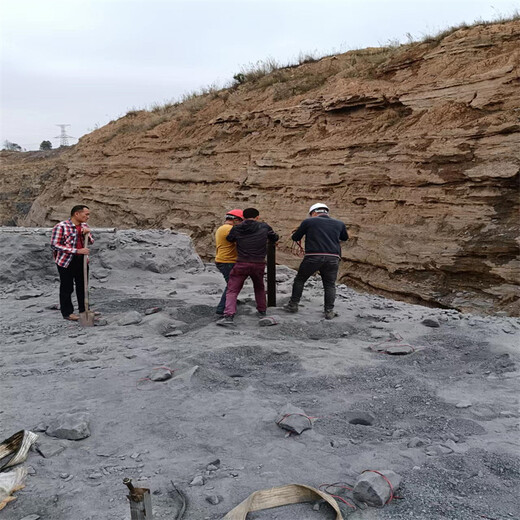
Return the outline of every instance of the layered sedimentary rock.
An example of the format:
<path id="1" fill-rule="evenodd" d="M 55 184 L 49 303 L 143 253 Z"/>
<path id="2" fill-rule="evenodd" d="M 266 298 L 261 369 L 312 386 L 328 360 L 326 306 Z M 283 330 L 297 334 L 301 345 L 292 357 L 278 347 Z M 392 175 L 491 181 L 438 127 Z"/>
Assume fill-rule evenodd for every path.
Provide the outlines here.
<path id="1" fill-rule="evenodd" d="M 439 41 L 403 46 L 397 49 L 368 49 L 325 58 L 320 61 L 278 71 L 235 87 L 149 112 L 135 111 L 82 138 L 79 144 L 53 159 L 47 157 L 27 165 L 17 153 L 4 154 L 2 167 L 12 179 L 31 173 L 40 183 L 27 213 L 11 205 L 1 213 L 2 221 L 26 225 L 49 225 L 65 217 L 72 204 L 85 201 L 92 208 L 92 225 L 126 227 L 170 227 L 191 234 L 202 257 L 212 257 L 214 232 L 228 208 L 255 206 L 282 237 L 277 260 L 295 267 L 299 259 L 291 254 L 290 231 L 306 216 L 309 205 L 322 200 L 330 206 L 333 216 L 346 221 L 352 239 L 344 246 L 340 280 L 352 286 L 424 303 L 486 313 L 502 310 L 516 315 L 519 311 L 518 208 L 518 182 L 520 166 L 520 78 L 519 69 L 520 21 L 457 30 Z M 19 197 L 12 183 L 3 193 Z"/>

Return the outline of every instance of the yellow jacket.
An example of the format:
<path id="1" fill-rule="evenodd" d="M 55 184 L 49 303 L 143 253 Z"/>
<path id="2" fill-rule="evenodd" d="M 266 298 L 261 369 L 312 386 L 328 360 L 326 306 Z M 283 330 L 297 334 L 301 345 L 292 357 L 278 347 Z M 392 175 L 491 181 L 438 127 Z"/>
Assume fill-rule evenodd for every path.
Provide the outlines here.
<path id="1" fill-rule="evenodd" d="M 237 253 L 236 244 L 228 241 L 227 242 L 226 238 L 233 226 L 230 224 L 224 224 L 218 228 L 215 235 L 216 245 L 216 252 L 215 263 L 235 263 L 237 259 Z"/>

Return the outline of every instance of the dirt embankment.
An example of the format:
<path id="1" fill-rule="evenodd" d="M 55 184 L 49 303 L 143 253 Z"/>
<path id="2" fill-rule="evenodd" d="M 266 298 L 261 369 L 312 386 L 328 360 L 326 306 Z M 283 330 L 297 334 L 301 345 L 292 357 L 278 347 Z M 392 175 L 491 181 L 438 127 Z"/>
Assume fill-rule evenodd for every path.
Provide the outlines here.
<path id="1" fill-rule="evenodd" d="M 202 257 L 212 256 L 212 235 L 227 208 L 255 206 L 283 237 L 279 253 L 280 262 L 294 266 L 297 260 L 290 254 L 289 232 L 305 215 L 310 204 L 322 199 L 330 205 L 333 216 L 346 221 L 352 238 L 344 249 L 342 281 L 352 286 L 403 299 L 487 314 L 500 310 L 519 315 L 518 258 L 518 182 L 520 165 L 519 82 L 520 21 L 461 29 L 435 41 L 392 48 L 359 50 L 248 78 L 236 88 L 211 93 L 150 111 L 131 112 L 81 139 L 78 145 L 59 156 L 30 160 L 23 154 L 3 154 L 3 195 L 16 203 L 4 206 L 2 222 L 42 226 L 61 220 L 73 204 L 83 200 L 91 206 L 93 225 L 146 228 L 169 227 L 189 233 Z"/>

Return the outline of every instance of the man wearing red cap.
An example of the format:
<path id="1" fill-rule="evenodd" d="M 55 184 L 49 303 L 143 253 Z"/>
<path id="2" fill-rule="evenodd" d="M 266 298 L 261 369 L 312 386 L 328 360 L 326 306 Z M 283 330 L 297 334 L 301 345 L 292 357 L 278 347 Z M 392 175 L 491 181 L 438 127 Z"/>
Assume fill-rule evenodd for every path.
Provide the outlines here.
<path id="1" fill-rule="evenodd" d="M 222 296 L 216 310 L 216 315 L 223 315 L 225 307 L 226 301 L 227 285 L 230 273 L 234 266 L 237 260 L 237 251 L 236 244 L 225 240 L 233 226 L 243 221 L 243 211 L 239 209 L 233 209 L 226 214 L 224 224 L 218 228 L 215 235 L 216 247 L 216 255 L 215 260 L 216 266 L 222 274 L 226 282 L 226 287 L 223 292 Z"/>

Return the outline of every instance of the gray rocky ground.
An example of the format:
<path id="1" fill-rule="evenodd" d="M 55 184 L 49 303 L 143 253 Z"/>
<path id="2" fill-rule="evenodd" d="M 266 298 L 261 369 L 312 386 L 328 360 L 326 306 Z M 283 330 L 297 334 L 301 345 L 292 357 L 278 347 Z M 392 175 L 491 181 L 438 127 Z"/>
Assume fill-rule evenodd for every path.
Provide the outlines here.
<path id="1" fill-rule="evenodd" d="M 234 330 L 215 326 L 214 308 L 224 284 L 220 273 L 197 257 L 187 236 L 168 232 L 100 231 L 92 253 L 91 302 L 101 316 L 96 327 L 83 329 L 62 319 L 56 306 L 59 285 L 48 245 L 49 230 L 7 229 L 0 230 L 1 327 L 0 332 L 0 435 L 3 439 L 24 428 L 39 433 L 38 445 L 28 454 L 26 486 L 0 514 L 4 520 L 20 520 L 26 517 L 59 520 L 129 519 L 124 476 L 151 490 L 155 519 L 175 519 L 180 504 L 171 482 L 188 497 L 185 518 L 218 520 L 255 490 L 297 482 L 317 487 L 323 483 L 353 482 L 363 469 L 391 469 L 403 477 L 399 497 L 383 508 L 353 509 L 341 506 L 348 519 L 519 519 L 517 494 L 520 481 L 518 383 L 520 320 L 504 316 L 484 317 L 406 304 L 338 287 L 337 318 L 326 322 L 321 315 L 322 290 L 318 279 L 309 281 L 300 313 L 290 316 L 277 307 L 267 311 L 280 322 L 272 327 L 259 327 L 250 284 L 244 289 Z M 303 504 L 249 514 L 248 519 L 334 519 L 327 505 Z M 315 420 L 312 429 L 290 436 L 274 423 L 285 405 L 297 406 Z M 278 266 L 278 304 L 287 302 L 294 272 Z M 72 427 L 77 441 L 50 436 Z M 407 355 L 384 354 L 387 347 L 413 352 Z"/>

